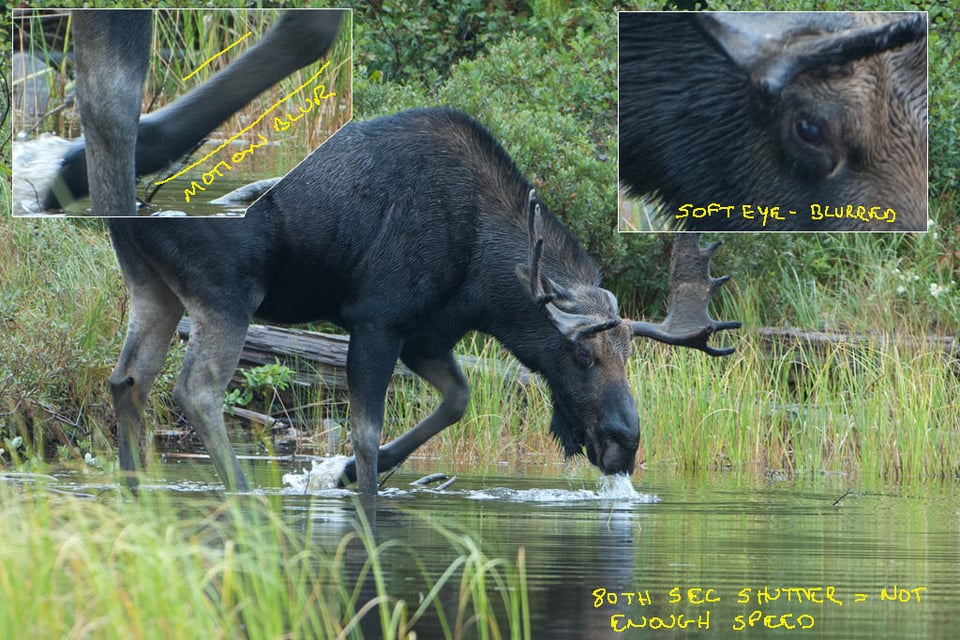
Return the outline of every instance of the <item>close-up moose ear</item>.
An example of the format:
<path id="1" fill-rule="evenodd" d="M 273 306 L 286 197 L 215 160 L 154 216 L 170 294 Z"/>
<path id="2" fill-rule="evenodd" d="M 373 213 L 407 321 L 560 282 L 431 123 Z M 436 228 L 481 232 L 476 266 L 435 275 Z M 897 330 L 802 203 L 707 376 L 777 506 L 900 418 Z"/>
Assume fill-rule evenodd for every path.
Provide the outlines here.
<path id="1" fill-rule="evenodd" d="M 924 231 L 927 227 L 927 16 L 925 12 L 621 12 L 619 56 L 621 230 L 754 231 Z"/>

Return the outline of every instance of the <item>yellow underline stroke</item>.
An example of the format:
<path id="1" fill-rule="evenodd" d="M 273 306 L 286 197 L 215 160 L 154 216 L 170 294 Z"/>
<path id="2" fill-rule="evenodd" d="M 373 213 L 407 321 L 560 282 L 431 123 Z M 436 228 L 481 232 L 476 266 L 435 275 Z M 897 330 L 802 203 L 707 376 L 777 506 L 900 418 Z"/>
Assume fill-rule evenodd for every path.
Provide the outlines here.
<path id="1" fill-rule="evenodd" d="M 265 117 L 272 111 L 319 77 L 326 69 L 332 61 L 328 60 L 319 70 L 305 82 L 264 111 L 260 116 L 249 125 L 225 141 L 212 151 L 200 159 L 186 167 L 177 173 L 163 180 L 153 183 L 156 185 L 161 185 L 178 177 L 212 157 L 229 144 L 254 127 Z"/>
<path id="2" fill-rule="evenodd" d="M 209 58 L 205 61 L 196 69 L 181 80 L 186 81 L 212 62 L 215 59 L 241 43 L 247 38 L 252 35 L 252 31 L 247 33 L 224 49 Z"/>

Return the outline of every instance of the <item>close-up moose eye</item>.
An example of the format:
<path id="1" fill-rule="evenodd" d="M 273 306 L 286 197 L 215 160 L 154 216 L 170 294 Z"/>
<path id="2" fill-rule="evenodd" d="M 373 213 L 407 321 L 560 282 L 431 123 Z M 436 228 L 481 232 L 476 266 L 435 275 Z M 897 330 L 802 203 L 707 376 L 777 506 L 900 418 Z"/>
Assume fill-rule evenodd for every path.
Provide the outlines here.
<path id="1" fill-rule="evenodd" d="M 804 142 L 812 146 L 818 147 L 824 144 L 826 136 L 826 126 L 822 119 L 816 117 L 804 115 L 799 115 L 796 121 L 795 128 L 797 136 Z"/>
<path id="2" fill-rule="evenodd" d="M 578 343 L 575 348 L 575 353 L 578 364 L 583 367 L 589 367 L 593 365 L 594 359 L 592 351 L 587 344 Z"/>

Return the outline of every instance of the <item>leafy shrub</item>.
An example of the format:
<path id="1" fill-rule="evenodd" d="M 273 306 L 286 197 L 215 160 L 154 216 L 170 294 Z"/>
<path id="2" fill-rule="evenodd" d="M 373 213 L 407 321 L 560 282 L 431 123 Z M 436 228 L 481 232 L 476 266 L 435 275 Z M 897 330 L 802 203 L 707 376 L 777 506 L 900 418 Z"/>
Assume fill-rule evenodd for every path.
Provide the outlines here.
<path id="1" fill-rule="evenodd" d="M 511 23 L 512 31 L 472 60 L 462 60 L 450 71 L 449 78 L 437 85 L 400 84 L 360 67 L 355 79 L 355 117 L 367 118 L 415 107 L 438 104 L 463 110 L 483 123 L 508 151 L 551 209 L 570 227 L 595 259 L 606 276 L 606 282 L 621 298 L 657 312 L 665 293 L 666 272 L 662 249 L 670 242 L 661 237 L 620 235 L 616 230 L 616 128 L 617 98 L 616 61 L 617 13 L 576 8 L 561 11 L 549 5 L 544 14 Z M 357 50 L 366 42 L 358 39 Z"/>

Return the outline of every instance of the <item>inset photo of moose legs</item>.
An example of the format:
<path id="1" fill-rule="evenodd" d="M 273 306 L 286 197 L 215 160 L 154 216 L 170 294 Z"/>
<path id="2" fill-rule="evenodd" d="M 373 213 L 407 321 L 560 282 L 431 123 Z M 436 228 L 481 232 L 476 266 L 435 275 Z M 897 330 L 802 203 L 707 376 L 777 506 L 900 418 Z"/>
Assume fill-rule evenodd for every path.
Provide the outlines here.
<path id="1" fill-rule="evenodd" d="M 13 15 L 13 37 L 16 62 L 13 66 L 13 216 L 243 216 L 247 206 L 352 118 L 352 11 L 340 9 L 266 10 L 228 9 L 90 10 L 16 9 Z"/>
<path id="2" fill-rule="evenodd" d="M 927 12 L 778 12 L 620 12 L 619 18 L 619 230 L 624 231 L 810 231 L 911 232 L 928 230 Z"/>

